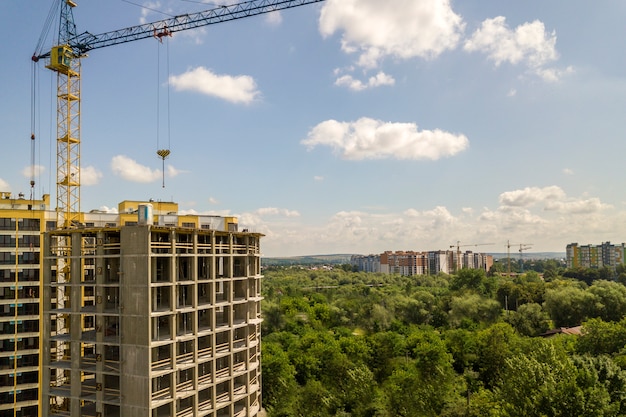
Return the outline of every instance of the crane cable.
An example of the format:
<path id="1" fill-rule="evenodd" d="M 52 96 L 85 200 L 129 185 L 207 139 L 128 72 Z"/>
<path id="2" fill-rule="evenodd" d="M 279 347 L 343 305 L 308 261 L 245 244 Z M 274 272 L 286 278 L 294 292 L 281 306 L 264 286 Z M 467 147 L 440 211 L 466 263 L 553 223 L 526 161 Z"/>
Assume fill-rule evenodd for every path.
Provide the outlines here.
<path id="1" fill-rule="evenodd" d="M 35 62 L 32 62 L 31 87 L 31 124 L 30 147 L 30 201 L 34 200 L 35 174 L 35 143 L 36 115 L 37 103 L 36 105 L 37 96 L 36 92 L 37 88 L 37 66 Z"/>
<path id="2" fill-rule="evenodd" d="M 157 58 L 158 58 L 157 69 L 157 155 L 162 159 L 162 188 L 165 188 L 165 160 L 170 154 L 171 131 L 170 126 L 170 97 L 169 76 L 170 72 L 169 65 L 169 42 L 166 38 L 166 73 L 167 78 L 166 82 L 167 88 L 166 106 L 167 116 L 167 148 L 161 149 L 160 146 L 160 81 L 160 47 L 162 43 L 162 39 L 164 36 L 158 36 L 154 36 L 159 40 Z"/>
<path id="3" fill-rule="evenodd" d="M 36 170 L 35 162 L 36 150 L 36 136 L 35 132 L 37 123 L 37 109 L 38 105 L 37 100 L 38 80 L 37 61 L 33 58 L 31 68 L 31 120 L 30 151 L 30 200 L 34 201 L 34 194 Z M 41 32 L 33 56 L 34 57 L 41 54 L 45 42 L 50 33 L 54 20 L 57 15 L 61 4 L 60 0 L 58 0 L 52 3 Z"/>

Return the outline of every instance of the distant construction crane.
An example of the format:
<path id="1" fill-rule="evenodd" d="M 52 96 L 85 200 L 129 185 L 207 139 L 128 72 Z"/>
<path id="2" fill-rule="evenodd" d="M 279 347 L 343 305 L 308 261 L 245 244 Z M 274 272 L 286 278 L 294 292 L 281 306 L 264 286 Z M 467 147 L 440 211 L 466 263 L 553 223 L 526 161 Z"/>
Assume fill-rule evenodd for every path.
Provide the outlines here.
<path id="1" fill-rule="evenodd" d="M 463 267 L 460 256 L 460 249 L 461 247 L 478 246 L 493 245 L 495 243 L 483 243 L 469 244 L 461 245 L 459 240 L 458 242 L 457 240 L 456 245 L 450 245 L 450 248 L 455 248 L 456 246 L 456 259 L 454 271 L 457 272 Z"/>
<path id="2" fill-rule="evenodd" d="M 532 244 L 520 244 L 519 250 L 520 256 L 520 264 L 521 272 L 525 271 L 524 270 L 523 257 L 523 251 L 527 250 L 532 248 Z"/>
<path id="3" fill-rule="evenodd" d="M 533 244 L 531 243 L 516 243 L 512 244 L 507 239 L 507 276 L 511 277 L 511 263 L 510 250 L 511 246 L 515 246 L 519 245 L 520 260 L 520 264 L 523 272 L 523 265 L 522 256 L 524 250 L 527 250 L 531 248 Z"/>

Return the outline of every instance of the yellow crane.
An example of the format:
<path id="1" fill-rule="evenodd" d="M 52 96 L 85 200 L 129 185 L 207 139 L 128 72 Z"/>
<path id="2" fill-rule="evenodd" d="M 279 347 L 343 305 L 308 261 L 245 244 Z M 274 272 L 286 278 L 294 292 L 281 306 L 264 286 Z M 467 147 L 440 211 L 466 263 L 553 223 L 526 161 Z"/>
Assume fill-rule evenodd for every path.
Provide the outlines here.
<path id="1" fill-rule="evenodd" d="M 455 248 L 456 246 L 456 258 L 455 267 L 454 271 L 457 272 L 463 267 L 460 256 L 460 248 L 463 247 L 467 247 L 472 246 L 476 247 L 478 246 L 493 245 L 493 243 L 485 243 L 467 244 L 463 245 L 459 244 L 462 242 L 458 241 L 457 240 L 456 245 L 450 245 L 450 248 Z"/>
<path id="2" fill-rule="evenodd" d="M 258 15 L 319 2 L 324 0 L 256 0 L 221 6 L 200 12 L 179 15 L 171 18 L 94 35 L 88 32 L 78 33 L 74 22 L 73 9 L 78 6 L 76 0 L 54 0 L 48 23 L 58 8 L 59 22 L 59 32 L 55 44 L 49 50 L 39 43 L 32 57 L 33 62 L 45 61 L 47 68 L 57 73 L 57 165 L 56 170 L 57 228 L 72 228 L 78 226 L 80 221 L 80 195 L 81 177 L 80 173 L 81 117 L 81 60 L 86 57 L 87 52 L 101 48 L 148 38 L 155 38 L 159 39 L 177 32 Z"/>
<path id="3" fill-rule="evenodd" d="M 511 246 L 515 246 L 519 245 L 520 261 L 522 261 L 522 252 L 531 248 L 533 244 L 531 243 L 516 243 L 512 244 L 507 239 L 507 276 L 511 277 L 511 265 L 510 250 Z"/>

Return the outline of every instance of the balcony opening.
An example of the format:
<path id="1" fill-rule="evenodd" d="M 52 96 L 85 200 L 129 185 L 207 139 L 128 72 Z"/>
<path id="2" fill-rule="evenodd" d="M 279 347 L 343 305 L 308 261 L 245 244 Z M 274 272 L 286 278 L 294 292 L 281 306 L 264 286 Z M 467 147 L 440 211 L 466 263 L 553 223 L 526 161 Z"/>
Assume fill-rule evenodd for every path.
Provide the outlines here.
<path id="1" fill-rule="evenodd" d="M 189 257 L 179 257 L 176 264 L 177 268 L 177 281 L 186 281 L 193 280 L 192 269 L 193 262 L 193 258 Z"/>
<path id="2" fill-rule="evenodd" d="M 158 317 L 152 317 L 152 340 L 154 341 L 171 339 L 172 334 L 171 325 L 171 316 L 162 316 Z"/>
<path id="3" fill-rule="evenodd" d="M 177 354 L 176 358 L 178 363 L 193 362 L 194 358 L 194 341 L 192 340 L 177 342 L 176 346 Z"/>
<path id="4" fill-rule="evenodd" d="M 171 282 L 171 272 L 170 268 L 171 262 L 171 258 L 163 257 L 153 257 L 151 260 L 151 283 L 160 283 Z"/>
<path id="5" fill-rule="evenodd" d="M 193 285 L 182 285 L 177 287 L 178 299 L 178 303 L 177 308 L 181 309 L 182 308 L 186 308 L 193 307 Z"/>
<path id="6" fill-rule="evenodd" d="M 194 313 L 189 312 L 187 313 L 177 313 L 177 336 L 182 336 L 188 334 L 194 334 L 194 324 L 193 319 Z"/>
<path id="7" fill-rule="evenodd" d="M 205 309 L 203 310 L 199 310 L 197 314 L 198 314 L 198 332 L 209 331 L 211 330 L 211 310 L 209 309 Z"/>
<path id="8" fill-rule="evenodd" d="M 207 283 L 197 284 L 198 300 L 198 305 L 210 304 L 211 302 L 211 285 L 213 284 Z"/>
<path id="9" fill-rule="evenodd" d="M 151 348 L 152 356 L 151 361 L 152 359 L 151 367 L 153 371 L 167 369 L 171 368 L 172 364 L 172 345 L 163 345 L 161 346 Z"/>
<path id="10" fill-rule="evenodd" d="M 160 287 L 152 288 L 152 312 L 156 312 L 169 311 L 172 309 L 171 298 L 171 287 L 167 286 L 168 287 Z"/>
<path id="11" fill-rule="evenodd" d="M 212 258 L 206 257 L 198 257 L 197 272 L 198 280 L 208 280 L 212 279 Z"/>

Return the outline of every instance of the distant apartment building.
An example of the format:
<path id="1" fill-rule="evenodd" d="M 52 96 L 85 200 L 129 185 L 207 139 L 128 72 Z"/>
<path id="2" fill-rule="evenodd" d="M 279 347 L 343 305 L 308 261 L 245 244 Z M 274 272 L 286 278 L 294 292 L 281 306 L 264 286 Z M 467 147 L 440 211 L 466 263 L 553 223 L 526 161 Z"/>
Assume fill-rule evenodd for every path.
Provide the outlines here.
<path id="1" fill-rule="evenodd" d="M 351 259 L 351 265 L 360 271 L 369 272 L 379 272 L 389 274 L 398 274 L 406 276 L 423 275 L 434 275 L 441 272 L 449 274 L 454 272 L 458 263 L 460 268 L 481 269 L 488 271 L 493 264 L 493 257 L 487 254 L 468 251 L 461 253 L 449 250 L 440 250 L 438 251 L 419 252 L 411 251 L 386 251 L 379 255 L 354 255 Z M 458 257 L 460 261 L 456 262 Z"/>
<path id="2" fill-rule="evenodd" d="M 406 276 L 420 275 L 424 275 L 428 273 L 428 261 L 427 254 L 420 252 L 406 251 L 408 252 L 400 251 L 396 252 L 386 251 L 380 255 L 380 262 L 381 268 L 380 272 L 390 274 L 398 274 Z"/>
<path id="3" fill-rule="evenodd" d="M 260 337 L 261 315 L 260 234 L 239 230 L 235 217 L 179 215 L 177 203 L 125 201 L 119 204 L 117 213 L 94 211 L 80 214 L 80 225 L 73 229 L 56 229 L 57 212 L 50 210 L 48 195 L 41 200 L 13 199 L 10 193 L 0 193 L 0 417 L 51 417 L 86 416 L 90 417 L 255 416 L 260 412 L 261 400 Z"/>
<path id="4" fill-rule="evenodd" d="M 626 259 L 626 248 L 624 243 L 615 245 L 608 242 L 604 242 L 599 245 L 578 245 L 578 243 L 571 243 L 566 246 L 566 262 L 568 268 L 574 268 L 578 267 L 587 268 L 600 268 L 604 267 L 615 268 L 617 265 L 624 264 Z"/>
<path id="5" fill-rule="evenodd" d="M 351 264 L 356 270 L 366 272 L 381 272 L 380 255 L 375 255 L 371 254 L 369 255 L 353 255 L 351 258 Z"/>

